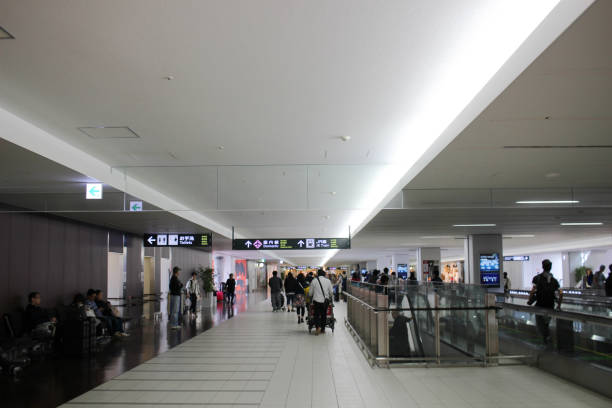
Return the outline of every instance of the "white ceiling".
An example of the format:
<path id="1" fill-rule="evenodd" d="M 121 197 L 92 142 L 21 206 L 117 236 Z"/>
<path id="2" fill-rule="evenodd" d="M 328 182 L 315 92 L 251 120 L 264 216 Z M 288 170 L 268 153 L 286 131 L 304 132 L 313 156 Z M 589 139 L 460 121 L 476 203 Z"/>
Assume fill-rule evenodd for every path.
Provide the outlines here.
<path id="1" fill-rule="evenodd" d="M 612 245 L 612 160 L 612 55 L 608 39 L 612 37 L 612 1 L 599 1 L 589 9 L 418 175 L 404 189 L 399 197 L 368 224 L 353 241 L 353 247 L 360 251 L 355 255 L 371 259 L 424 246 L 442 246 L 442 257 L 462 256 L 464 235 L 468 233 L 490 232 L 517 235 L 534 234 L 533 238 L 504 239 L 504 252 L 509 254 L 608 245 Z M 578 204 L 550 206 L 515 204 L 520 200 L 579 200 Z M 604 221 L 604 226 L 586 227 L 560 227 L 562 221 Z M 575 146 L 600 145 L 596 148 L 562 148 L 508 149 L 503 146 Z M 453 228 L 452 224 L 467 224 L 471 223 L 496 223 L 494 228 Z M 347 253 L 339 253 L 331 260 L 335 263 L 355 261 L 356 257 Z M 552 173 L 559 173 L 557 177 L 546 177 Z M 438 236 L 451 238 L 421 238 Z"/>
<path id="2" fill-rule="evenodd" d="M 21 0 L 0 2 L 0 24 L 16 38 L 0 42 L 0 136 L 196 223 L 227 236 L 232 225 L 241 236 L 345 235 L 350 224 L 356 231 L 451 140 L 590 4 L 592 0 L 509 0 L 505 1 L 469 0 L 386 1 L 346 0 L 320 3 L 272 0 L 263 2 L 190 1 L 178 2 L 147 0 L 91 2 Z M 129 126 L 140 138 L 114 139 L 89 138 L 78 127 Z M 347 143 L 340 140 L 344 134 L 352 137 Z"/>

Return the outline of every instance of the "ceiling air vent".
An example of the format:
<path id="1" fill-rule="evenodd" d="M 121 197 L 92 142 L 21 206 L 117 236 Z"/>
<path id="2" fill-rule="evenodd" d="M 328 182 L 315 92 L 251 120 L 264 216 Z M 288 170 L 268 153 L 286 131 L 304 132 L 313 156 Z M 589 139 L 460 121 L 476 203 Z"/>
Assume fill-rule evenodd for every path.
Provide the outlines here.
<path id="1" fill-rule="evenodd" d="M 612 145 L 519 145 L 515 146 L 503 146 L 504 149 L 603 149 L 612 148 Z"/>
<path id="2" fill-rule="evenodd" d="M 85 134 L 91 138 L 96 139 L 129 139 L 140 138 L 140 136 L 127 126 L 101 126 L 97 127 L 79 127 L 78 129 Z"/>
<path id="3" fill-rule="evenodd" d="M 13 36 L 6 30 L 2 27 L 0 25 L 0 39 L 14 39 L 15 37 Z"/>

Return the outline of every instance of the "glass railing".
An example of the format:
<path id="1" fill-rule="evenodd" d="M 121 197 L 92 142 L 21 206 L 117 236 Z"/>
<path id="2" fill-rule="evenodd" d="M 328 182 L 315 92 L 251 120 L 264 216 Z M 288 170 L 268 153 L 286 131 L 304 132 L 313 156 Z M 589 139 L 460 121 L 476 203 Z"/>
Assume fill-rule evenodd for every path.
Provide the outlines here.
<path id="1" fill-rule="evenodd" d="M 590 299 L 573 296 L 564 297 L 561 310 L 545 309 L 527 305 L 528 293 L 501 295 L 489 294 L 486 289 L 478 286 L 458 284 L 421 284 L 413 285 L 403 282 L 388 286 L 354 282 L 347 289 L 347 327 L 372 365 L 386 366 L 403 364 L 433 366 L 437 365 L 512 364 L 526 362 L 576 383 L 612 397 L 612 389 L 608 386 L 612 380 L 612 319 L 610 315 L 609 298 Z"/>
<path id="2" fill-rule="evenodd" d="M 535 307 L 510 304 L 505 304 L 498 314 L 499 328 L 499 342 L 501 351 L 539 354 L 543 352 L 554 353 L 577 360 L 593 362 L 612 369 L 612 319 L 596 315 L 588 315 L 565 310 L 565 304 L 561 310 L 543 309 Z"/>
<path id="3" fill-rule="evenodd" d="M 487 341 L 497 335 L 490 332 L 496 330 L 494 315 L 495 311 L 495 299 L 479 286 L 446 284 L 421 284 L 411 285 L 410 282 L 401 281 L 389 286 L 384 286 L 359 282 L 353 282 L 348 290 L 349 294 L 347 324 L 373 362 L 385 364 L 412 363 L 430 364 L 479 362 L 487 364 L 496 349 L 496 342 Z"/>

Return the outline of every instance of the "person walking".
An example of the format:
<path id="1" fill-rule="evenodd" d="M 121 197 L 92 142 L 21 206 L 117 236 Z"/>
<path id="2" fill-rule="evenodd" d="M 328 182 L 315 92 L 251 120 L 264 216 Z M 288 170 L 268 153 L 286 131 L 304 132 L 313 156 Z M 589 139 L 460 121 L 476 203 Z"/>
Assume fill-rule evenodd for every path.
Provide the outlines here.
<path id="1" fill-rule="evenodd" d="M 281 310 L 281 298 L 282 294 L 281 293 L 283 285 L 281 279 L 277 275 L 277 271 L 273 271 L 272 276 L 269 280 L 269 283 L 271 295 L 271 300 L 273 311 Z"/>
<path id="2" fill-rule="evenodd" d="M 605 279 L 606 281 L 605 272 L 605 265 L 600 265 L 600 267 L 598 271 L 594 273 L 593 277 L 592 286 L 593 289 L 604 289 L 605 287 Z"/>
<path id="3" fill-rule="evenodd" d="M 298 324 L 302 323 L 304 322 L 305 308 L 305 290 L 308 284 L 303 273 L 299 273 L 296 280 L 295 298 L 294 303 L 294 307 L 296 311 L 298 319 Z"/>
<path id="4" fill-rule="evenodd" d="M 180 281 L 178 276 L 181 269 L 177 265 L 173 269 L 172 276 L 169 284 L 170 300 L 170 321 L 171 329 L 180 329 L 181 327 L 179 324 L 179 318 L 181 303 L 181 293 L 183 285 Z"/>
<path id="5" fill-rule="evenodd" d="M 609 267 L 609 274 L 605 282 L 605 292 L 607 297 L 612 297 L 612 264 L 610 264 Z"/>
<path id="6" fill-rule="evenodd" d="M 345 293 L 347 290 L 348 278 L 346 270 L 345 272 L 344 270 L 342 274 L 341 293 L 344 302 L 347 302 L 347 298 L 345 294 Z"/>
<path id="7" fill-rule="evenodd" d="M 287 312 L 292 312 L 295 307 L 294 302 L 296 292 L 297 282 L 290 271 L 288 273 L 284 281 L 284 285 L 287 302 Z"/>
<path id="8" fill-rule="evenodd" d="M 229 277 L 226 281 L 225 288 L 227 296 L 227 300 L 229 304 L 234 304 L 235 298 L 235 290 L 236 282 L 233 276 L 233 273 L 230 273 Z"/>
<path id="9" fill-rule="evenodd" d="M 313 279 L 309 291 L 309 295 L 312 299 L 314 311 L 314 321 L 316 329 L 315 336 L 325 331 L 326 316 L 328 305 L 333 302 L 333 288 L 330 280 L 325 277 L 325 272 L 323 269 L 319 269 L 316 278 Z"/>
<path id="10" fill-rule="evenodd" d="M 585 272 L 585 276 L 583 278 L 583 283 L 582 288 L 591 288 L 593 283 L 593 274 L 591 269 L 589 268 L 587 268 Z"/>
<path id="11" fill-rule="evenodd" d="M 201 298 L 201 294 L 200 287 L 197 277 L 197 273 L 194 271 L 191 276 L 191 279 L 187 282 L 186 287 L 186 291 L 188 296 L 190 300 L 190 311 L 192 314 L 192 318 L 195 318 L 197 315 L 197 301 Z"/>
<path id="12" fill-rule="evenodd" d="M 559 283 L 554 277 L 551 272 L 552 264 L 550 260 L 546 259 L 542 261 L 542 272 L 534 277 L 532 281 L 533 286 L 530 295 L 530 300 L 528 304 L 535 302 L 535 306 L 552 310 L 555 306 L 555 302 L 559 303 L 557 307 L 559 311 L 562 301 L 562 292 Z M 543 339 L 544 344 L 548 345 L 550 341 L 550 333 L 549 326 L 551 317 L 543 314 L 536 313 L 536 325 Z M 557 292 L 559 293 L 559 298 L 555 297 Z"/>
<path id="13" fill-rule="evenodd" d="M 505 298 L 509 296 L 509 292 L 512 284 L 507 272 L 504 272 L 503 275 L 503 286 Z"/>

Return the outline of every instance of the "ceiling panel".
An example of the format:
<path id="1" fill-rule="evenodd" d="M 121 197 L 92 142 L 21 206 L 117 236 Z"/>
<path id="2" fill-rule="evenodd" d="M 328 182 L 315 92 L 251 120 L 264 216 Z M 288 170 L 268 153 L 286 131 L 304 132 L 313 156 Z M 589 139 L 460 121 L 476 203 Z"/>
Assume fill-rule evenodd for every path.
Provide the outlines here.
<path id="1" fill-rule="evenodd" d="M 218 205 L 218 173 L 216 167 L 202 166 L 174 167 L 170 166 L 156 167 L 145 166 L 147 167 L 133 167 L 122 169 L 128 175 L 146 183 L 178 201 L 183 204 L 188 208 L 199 211 L 202 210 L 217 209 Z"/>
<path id="2" fill-rule="evenodd" d="M 226 210 L 265 209 L 307 209 L 307 203 L 306 185 L 307 179 L 307 169 L 303 166 L 227 166 L 219 168 L 219 181 L 220 185 L 219 208 Z"/>

